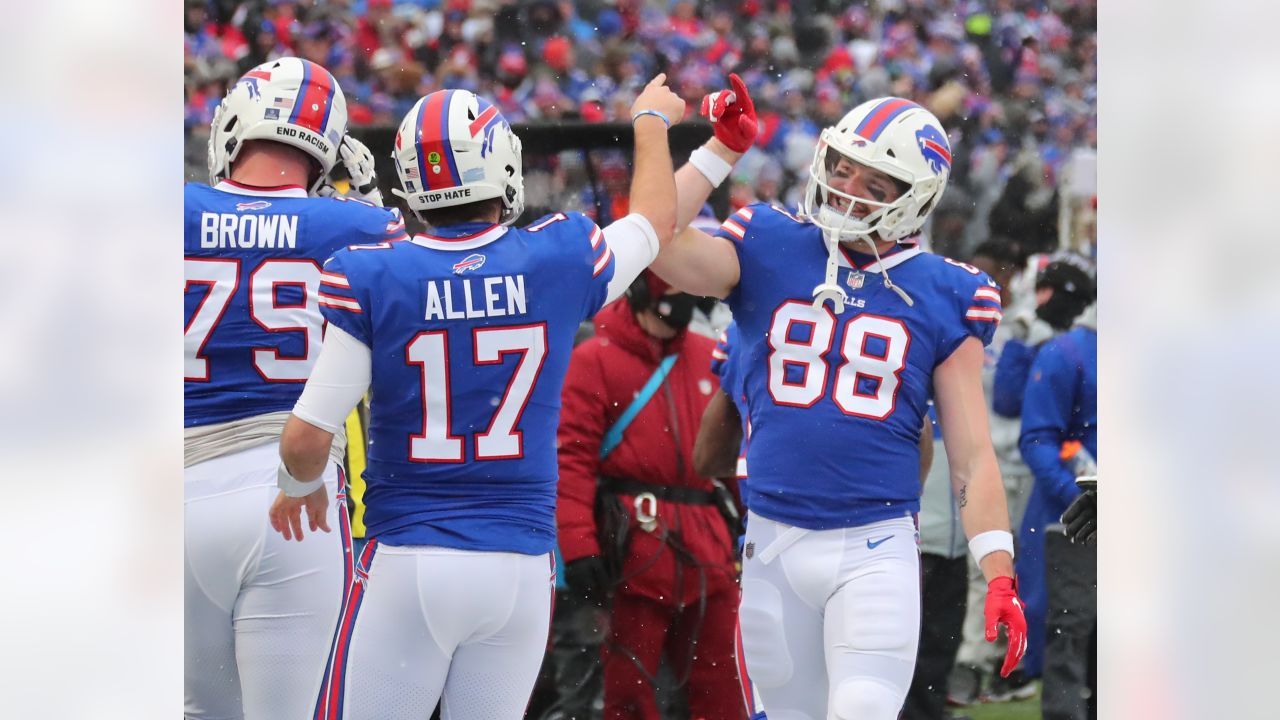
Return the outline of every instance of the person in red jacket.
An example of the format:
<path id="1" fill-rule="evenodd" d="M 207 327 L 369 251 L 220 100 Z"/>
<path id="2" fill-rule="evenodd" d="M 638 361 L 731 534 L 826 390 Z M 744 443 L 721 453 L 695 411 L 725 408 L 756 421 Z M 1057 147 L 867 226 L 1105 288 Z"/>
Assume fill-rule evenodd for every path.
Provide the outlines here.
<path id="1" fill-rule="evenodd" d="M 714 341 L 686 330 L 697 299 L 675 291 L 646 270 L 631 287 L 626 298 L 604 308 L 595 318 L 597 334 L 574 349 L 562 396 L 557 523 L 569 590 L 602 605 L 612 591 L 609 636 L 603 647 L 605 720 L 629 718 L 659 719 L 653 683 L 664 651 L 678 683 L 684 683 L 690 718 L 743 719 L 733 653 L 738 593 L 730 531 L 716 504 L 712 481 L 693 470 L 692 448 L 703 412 L 717 384 L 709 369 Z M 676 357 L 658 386 L 624 431 L 620 442 L 601 459 L 602 442 L 669 356 Z M 626 541 L 601 545 L 596 507 L 625 508 Z"/>

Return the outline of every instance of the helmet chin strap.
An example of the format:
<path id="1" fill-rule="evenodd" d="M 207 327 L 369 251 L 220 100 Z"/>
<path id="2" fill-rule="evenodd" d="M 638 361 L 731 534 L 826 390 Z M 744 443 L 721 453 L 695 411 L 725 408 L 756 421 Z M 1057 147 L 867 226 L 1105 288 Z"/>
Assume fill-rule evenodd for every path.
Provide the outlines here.
<path id="1" fill-rule="evenodd" d="M 902 289 L 891 281 L 887 270 L 879 256 L 877 247 L 868 237 L 865 242 L 871 246 L 872 251 L 882 274 L 885 287 L 893 291 L 911 308 L 914 304 L 912 298 Z"/>
<path id="2" fill-rule="evenodd" d="M 839 249 L 841 232 L 823 228 L 824 235 L 829 251 L 826 266 L 824 282 L 813 289 L 813 305 L 814 309 L 821 309 L 825 301 L 830 300 L 836 315 L 843 313 L 847 295 L 837 282 Z M 859 235 L 854 240 L 863 242 L 870 247 L 886 288 L 894 292 L 910 307 L 914 307 L 914 301 L 903 289 L 892 282 L 885 266 L 879 255 L 877 246 L 868 235 Z"/>
<path id="3" fill-rule="evenodd" d="M 821 309 L 827 300 L 831 301 L 835 314 L 839 315 L 843 313 L 847 295 L 837 282 L 838 264 L 839 233 L 824 230 L 824 236 L 829 249 L 824 282 L 815 287 L 813 291 L 814 300 L 813 305 L 814 309 Z"/>

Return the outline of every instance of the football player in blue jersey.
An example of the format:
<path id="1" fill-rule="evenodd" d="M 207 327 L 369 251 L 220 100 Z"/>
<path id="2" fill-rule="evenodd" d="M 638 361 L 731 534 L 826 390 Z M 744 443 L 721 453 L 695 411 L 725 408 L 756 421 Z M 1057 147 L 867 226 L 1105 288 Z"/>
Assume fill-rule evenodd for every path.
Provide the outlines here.
<path id="1" fill-rule="evenodd" d="M 322 260 L 346 244 L 404 239 L 404 223 L 398 212 L 382 209 L 368 149 L 347 134 L 347 111 L 343 93 L 327 69 L 300 58 L 282 58 L 253 68 L 236 83 L 215 113 L 209 144 L 211 186 L 189 183 L 184 190 L 185 350 L 185 718 L 307 718 L 321 688 L 328 652 L 350 573 L 345 514 L 335 506 L 322 519 L 342 532 L 312 537 L 290 547 L 270 530 L 265 514 L 276 493 L 279 435 L 321 349 L 320 285 Z M 312 197 L 334 192 L 325 179 L 340 161 L 362 191 L 357 199 Z M 343 441 L 325 461 L 322 481 L 338 493 Z"/>
<path id="2" fill-rule="evenodd" d="M 402 189 L 397 191 L 430 229 L 406 242 L 352 247 L 335 254 L 324 266 L 321 306 L 329 325 L 320 359 L 282 435 L 279 496 L 270 513 L 274 526 L 288 538 L 321 528 L 329 493 L 319 479 L 335 433 L 350 410 L 371 387 L 365 521 L 370 539 L 360 559 L 335 654 L 348 673 L 328 687 L 319 715 L 334 718 L 426 718 L 439 699 L 446 717 L 497 720 L 522 717 L 546 648 L 554 587 L 555 505 L 558 473 L 556 439 L 561 392 L 578 324 L 623 292 L 674 233 L 676 196 L 666 128 L 684 115 L 684 103 L 657 76 L 634 101 L 635 165 L 628 215 L 602 230 L 581 213 L 552 213 L 523 228 L 511 227 L 524 208 L 520 141 L 494 104 L 465 90 L 440 90 L 420 99 L 398 128 L 394 154 Z"/>
<path id="3" fill-rule="evenodd" d="M 748 508 L 740 620 L 747 669 L 770 713 L 790 718 L 896 719 L 912 678 L 920 621 L 920 568 L 913 515 L 919 510 L 919 436 L 929 398 L 935 398 L 958 504 L 970 548 L 987 577 L 986 637 L 993 642 L 1002 624 L 1010 637 L 1003 673 L 1011 671 L 1025 649 L 1025 624 L 1014 578 L 1013 547 L 1001 480 L 989 436 L 981 376 L 984 349 L 1001 317 L 998 286 L 976 268 L 922 251 L 916 237 L 945 188 L 951 161 L 948 137 L 932 113 L 905 98 L 882 98 L 860 105 L 820 135 L 799 215 L 762 203 L 742 208 L 712 234 L 684 228 L 652 266 L 659 275 L 687 293 L 725 298 L 741 331 L 740 365 L 750 421 Z M 688 165 L 677 173 L 679 229 L 694 215 L 699 194 L 714 178 Z M 718 135 L 741 133 L 749 102 L 730 104 L 712 121 Z M 735 83 L 734 94 L 741 99 L 747 90 Z"/>

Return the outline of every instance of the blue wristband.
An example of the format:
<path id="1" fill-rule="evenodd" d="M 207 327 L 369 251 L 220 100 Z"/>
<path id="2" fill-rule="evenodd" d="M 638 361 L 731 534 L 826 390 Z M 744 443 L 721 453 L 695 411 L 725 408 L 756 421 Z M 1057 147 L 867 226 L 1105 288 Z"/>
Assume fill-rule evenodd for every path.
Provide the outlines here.
<path id="1" fill-rule="evenodd" d="M 659 111 L 651 109 L 645 109 L 634 113 L 632 120 L 633 123 L 642 116 L 647 115 L 652 115 L 657 117 L 663 121 L 668 128 L 671 126 L 670 120 L 666 115 Z"/>

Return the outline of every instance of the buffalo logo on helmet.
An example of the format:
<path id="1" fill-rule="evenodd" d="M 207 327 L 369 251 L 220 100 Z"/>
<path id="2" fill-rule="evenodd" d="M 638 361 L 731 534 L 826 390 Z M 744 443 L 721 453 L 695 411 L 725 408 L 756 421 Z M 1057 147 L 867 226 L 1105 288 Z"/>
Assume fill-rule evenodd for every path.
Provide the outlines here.
<path id="1" fill-rule="evenodd" d="M 486 258 L 483 254 L 472 254 L 452 266 L 453 272 L 460 275 L 468 271 L 476 271 L 485 264 Z"/>
<path id="2" fill-rule="evenodd" d="M 236 85 L 245 84 L 251 98 L 256 99 L 260 98 L 260 93 L 258 83 L 259 79 L 270 82 L 271 78 L 271 73 L 267 71 L 257 70 L 252 70 L 240 78 Z"/>
<path id="3" fill-rule="evenodd" d="M 933 171 L 939 173 L 950 170 L 951 164 L 951 152 L 947 139 L 936 127 L 926 124 L 914 134 L 922 155 Z"/>

